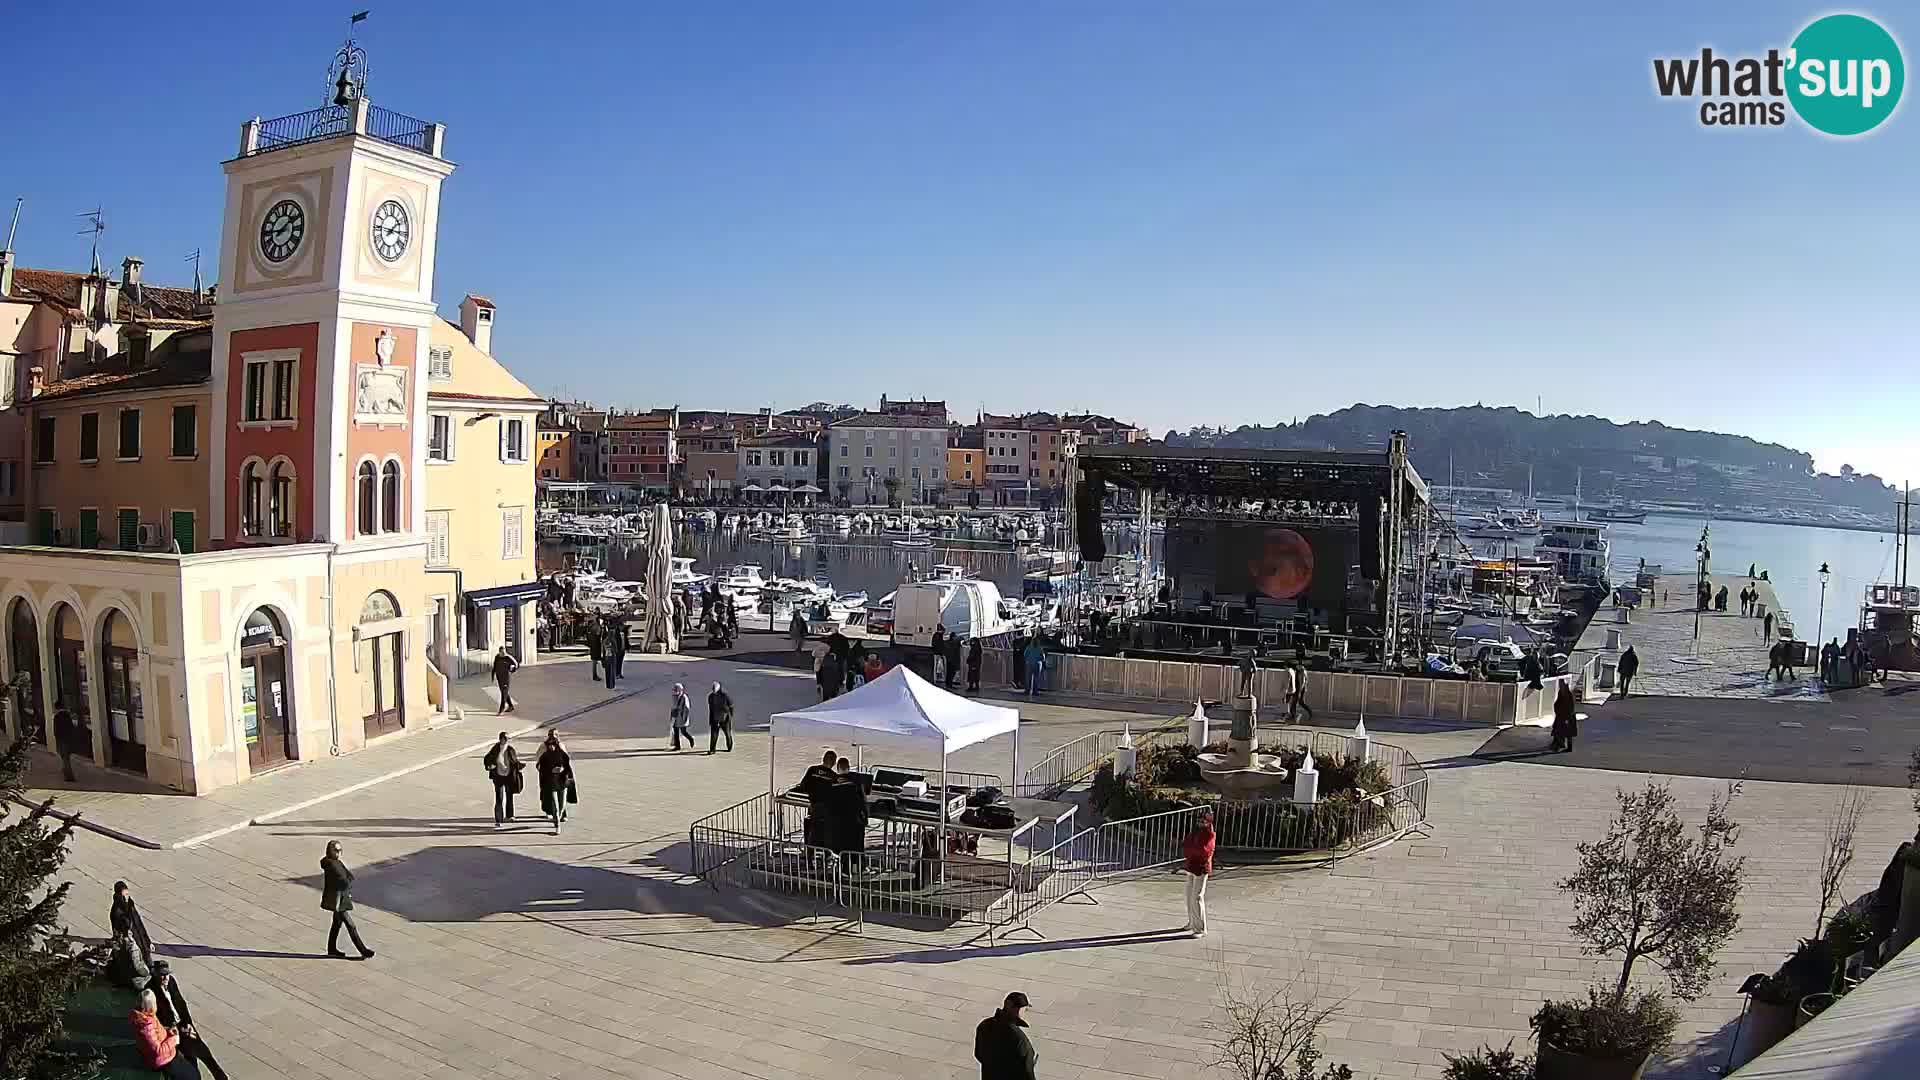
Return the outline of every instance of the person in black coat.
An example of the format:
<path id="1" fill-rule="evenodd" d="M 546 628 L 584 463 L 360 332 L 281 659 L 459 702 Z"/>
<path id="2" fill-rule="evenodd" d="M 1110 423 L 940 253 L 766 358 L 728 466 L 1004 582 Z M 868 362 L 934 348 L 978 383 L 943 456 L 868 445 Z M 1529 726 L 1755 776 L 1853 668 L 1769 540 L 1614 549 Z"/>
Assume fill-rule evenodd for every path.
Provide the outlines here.
<path id="1" fill-rule="evenodd" d="M 967 679 L 966 688 L 969 693 L 979 692 L 983 652 L 981 640 L 976 637 L 968 640 L 966 661 L 967 669 Z"/>
<path id="2" fill-rule="evenodd" d="M 863 859 L 869 815 L 866 788 L 861 778 L 850 774 L 850 760 L 841 756 L 835 763 L 835 781 L 828 790 L 829 817 L 832 823 L 832 848 L 841 854 L 843 867 L 850 868 Z"/>
<path id="3" fill-rule="evenodd" d="M 725 735 L 727 753 L 733 750 L 732 726 L 734 710 L 733 700 L 716 680 L 707 699 L 709 714 L 709 755 L 716 752 L 721 734 Z"/>
<path id="4" fill-rule="evenodd" d="M 982 1080 L 1036 1080 L 1037 1055 L 1026 1032 L 1027 1025 L 1022 1015 L 1024 1009 L 1032 1007 L 1025 993 L 1015 992 L 1007 995 L 1002 1008 L 976 1026 L 975 1056 L 981 1067 Z"/>
<path id="5" fill-rule="evenodd" d="M 958 679 L 962 656 L 962 639 L 960 635 L 954 634 L 948 637 L 945 644 L 944 671 L 944 688 L 951 691 Z"/>
<path id="6" fill-rule="evenodd" d="M 491 664 L 491 672 L 499 691 L 500 699 L 497 715 L 516 711 L 516 706 L 511 696 L 510 687 L 512 675 L 518 669 L 519 665 L 508 652 L 507 647 L 503 644 L 499 648 Z"/>
<path id="7" fill-rule="evenodd" d="M 183 993 L 176 979 L 172 976 L 169 962 L 163 959 L 152 964 L 152 976 L 145 988 L 154 992 L 156 1001 L 156 1014 L 162 1026 L 178 1030 L 177 1053 L 181 1056 L 199 1061 L 208 1067 L 214 1080 L 227 1080 L 227 1076 L 200 1035 L 195 1025 Z"/>
<path id="8" fill-rule="evenodd" d="M 574 778 L 569 756 L 562 746 L 556 732 L 550 732 L 543 743 L 541 752 L 536 761 L 542 812 L 552 820 L 555 834 L 559 833 L 561 823 L 567 818 L 569 797 L 574 792 Z"/>
<path id="9" fill-rule="evenodd" d="M 350 890 L 355 877 L 341 859 L 342 847 L 338 840 L 328 842 L 325 855 L 320 863 L 323 874 L 323 887 L 322 908 L 332 913 L 332 923 L 329 935 L 327 955 L 334 958 L 347 958 L 346 954 L 337 948 L 340 930 L 346 929 L 362 960 L 371 959 L 376 953 L 365 945 L 350 914 L 354 906 Z"/>
<path id="10" fill-rule="evenodd" d="M 1620 687 L 1620 695 L 1623 699 L 1628 696 L 1631 682 L 1637 672 L 1639 665 L 1639 659 L 1633 647 L 1629 645 L 1622 653 L 1617 665 Z"/>
<path id="11" fill-rule="evenodd" d="M 1543 688 L 1542 678 L 1543 672 L 1537 651 L 1531 650 L 1524 654 L 1519 666 L 1519 675 L 1526 680 L 1529 689 L 1539 690 Z"/>
<path id="12" fill-rule="evenodd" d="M 110 924 L 114 945 L 109 967 L 114 981 L 124 987 L 139 987 L 148 979 L 152 960 L 152 943 L 127 881 L 116 881 L 110 912 Z"/>
<path id="13" fill-rule="evenodd" d="M 1574 739 L 1577 735 L 1577 704 L 1569 684 L 1563 683 L 1555 700 L 1551 732 L 1552 738 L 1552 750 L 1559 752 L 1571 752 Z"/>
<path id="14" fill-rule="evenodd" d="M 88 748 L 84 747 L 80 726 L 74 722 L 71 710 L 63 707 L 56 710 L 53 719 L 54 744 L 61 766 L 63 780 L 70 783 L 77 782 L 72 765 L 72 757 L 76 754 L 88 754 Z"/>
<path id="15" fill-rule="evenodd" d="M 841 658 L 830 650 L 821 660 L 816 679 L 820 701 L 829 700 L 840 693 L 845 677 Z"/>
<path id="16" fill-rule="evenodd" d="M 829 792 L 836 781 L 835 765 L 840 757 L 834 750 L 826 750 L 820 763 L 809 767 L 793 790 L 798 794 L 805 795 L 809 801 L 809 813 L 803 824 L 803 841 L 808 846 L 828 846 L 828 830 L 825 823 L 830 819 Z"/>

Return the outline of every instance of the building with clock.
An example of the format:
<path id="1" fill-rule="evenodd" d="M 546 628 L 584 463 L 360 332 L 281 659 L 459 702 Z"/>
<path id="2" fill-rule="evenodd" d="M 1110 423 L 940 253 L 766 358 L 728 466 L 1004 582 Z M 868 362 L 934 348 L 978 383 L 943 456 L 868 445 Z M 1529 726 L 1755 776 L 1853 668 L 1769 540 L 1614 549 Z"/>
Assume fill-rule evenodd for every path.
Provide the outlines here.
<path id="1" fill-rule="evenodd" d="M 0 670 L 16 689 L 6 726 L 46 744 L 57 710 L 71 713 L 98 766 L 128 770 L 175 790 L 202 794 L 286 763 L 346 753 L 447 719 L 449 674 L 464 642 L 462 611 L 480 609 L 490 640 L 531 646 L 531 619 L 511 616 L 533 592 L 531 546 L 517 537 L 532 526 L 533 466 L 525 453 L 508 453 L 510 422 L 529 440 L 542 401 L 435 310 L 432 295 L 441 185 L 455 168 L 443 155 L 444 128 L 375 106 L 364 94 L 363 62 L 349 41 L 334 101 L 320 109 L 242 125 L 236 156 L 228 160 L 218 296 L 210 318 L 149 355 L 109 357 L 88 371 L 85 385 L 50 384 L 24 404 L 28 437 L 24 511 L 42 530 L 25 545 L 0 547 Z M 439 469 L 445 480 L 429 493 L 437 416 L 461 425 L 461 451 L 498 435 L 492 469 Z M 438 526 L 456 514 L 498 523 L 472 573 L 462 573 Z M 450 370 L 439 361 L 457 346 L 465 350 Z"/>

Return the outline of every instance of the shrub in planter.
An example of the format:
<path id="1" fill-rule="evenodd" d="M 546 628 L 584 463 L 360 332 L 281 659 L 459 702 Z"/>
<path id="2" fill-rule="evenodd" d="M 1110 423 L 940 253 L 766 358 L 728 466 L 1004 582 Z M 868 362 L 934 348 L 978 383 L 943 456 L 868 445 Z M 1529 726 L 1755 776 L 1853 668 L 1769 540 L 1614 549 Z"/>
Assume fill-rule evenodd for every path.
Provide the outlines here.
<path id="1" fill-rule="evenodd" d="M 1461 1058 L 1446 1054 L 1445 1080 L 1535 1080 L 1535 1062 L 1533 1058 L 1516 1056 L 1509 1041 L 1506 1047 L 1496 1051 L 1487 1045 Z"/>
<path id="2" fill-rule="evenodd" d="M 1540 1040 L 1542 1075 L 1547 1076 L 1546 1064 L 1554 1051 L 1596 1060 L 1639 1063 L 1669 1044 L 1681 1018 L 1676 1008 L 1660 993 L 1653 991 L 1632 992 L 1617 1000 L 1613 994 L 1590 987 L 1586 1001 L 1545 1001 L 1529 1023 Z"/>
<path id="3" fill-rule="evenodd" d="M 1829 943 L 1823 939 L 1802 939 L 1796 951 L 1782 966 L 1779 977 L 1787 986 L 1793 999 L 1797 999 L 1810 994 L 1832 991 L 1837 974 L 1837 960 Z"/>

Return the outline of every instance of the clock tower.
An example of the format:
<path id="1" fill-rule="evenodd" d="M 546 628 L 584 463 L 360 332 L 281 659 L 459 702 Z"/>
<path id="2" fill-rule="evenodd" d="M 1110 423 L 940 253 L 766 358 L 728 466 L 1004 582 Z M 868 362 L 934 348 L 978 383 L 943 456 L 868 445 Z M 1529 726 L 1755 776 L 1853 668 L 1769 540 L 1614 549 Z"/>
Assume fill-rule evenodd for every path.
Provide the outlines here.
<path id="1" fill-rule="evenodd" d="M 213 323 L 212 396 L 209 421 L 210 539 L 220 548 L 325 545 L 331 559 L 324 602 L 332 607 L 340 728 L 350 726 L 357 683 L 368 738 L 423 721 L 428 709 L 421 658 L 425 573 L 426 374 L 440 186 L 455 167 L 443 157 L 444 128 L 373 104 L 366 94 L 366 55 L 350 38 L 334 58 L 325 104 L 306 112 L 243 123 L 237 155 L 223 165 L 227 179 L 218 294 Z"/>

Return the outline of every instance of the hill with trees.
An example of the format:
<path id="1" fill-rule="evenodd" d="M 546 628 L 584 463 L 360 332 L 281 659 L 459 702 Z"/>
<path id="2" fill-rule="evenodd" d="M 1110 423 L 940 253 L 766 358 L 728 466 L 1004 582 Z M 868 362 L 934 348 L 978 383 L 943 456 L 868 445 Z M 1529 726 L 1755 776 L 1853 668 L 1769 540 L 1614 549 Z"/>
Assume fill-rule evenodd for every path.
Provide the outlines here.
<path id="1" fill-rule="evenodd" d="M 1855 507 L 1873 513 L 1888 513 L 1897 493 L 1878 476 L 1845 466 L 1838 475 L 1816 473 L 1808 452 L 1737 435 L 1678 428 L 1655 422 L 1618 423 L 1595 415 L 1537 415 L 1512 407 L 1414 408 L 1358 404 L 1330 413 L 1270 426 L 1248 425 L 1233 429 L 1201 427 L 1165 435 L 1171 446 L 1361 450 L 1384 448 L 1392 430 L 1407 431 L 1415 468 L 1432 483 L 1506 487 L 1525 492 L 1530 483 L 1539 492 L 1572 493 L 1577 483 L 1590 500 L 1614 496 L 1723 504 L 1774 499 Z"/>

